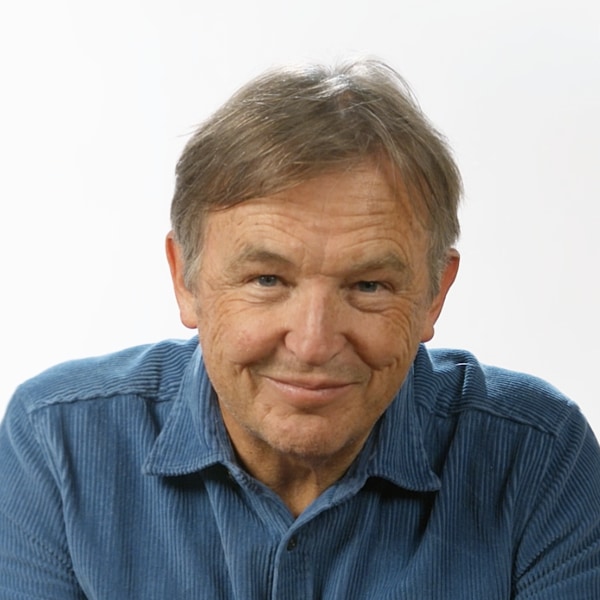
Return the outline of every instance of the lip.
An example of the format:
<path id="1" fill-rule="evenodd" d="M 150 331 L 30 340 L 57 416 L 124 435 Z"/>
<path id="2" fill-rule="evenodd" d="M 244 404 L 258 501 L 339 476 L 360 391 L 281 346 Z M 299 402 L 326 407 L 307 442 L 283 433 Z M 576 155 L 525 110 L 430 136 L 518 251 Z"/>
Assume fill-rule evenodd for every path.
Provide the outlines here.
<path id="1" fill-rule="evenodd" d="M 311 405 L 320 406 L 327 404 L 339 399 L 345 395 L 354 384 L 353 382 L 340 381 L 327 379 L 289 378 L 285 378 L 265 376 L 265 380 L 276 389 L 281 398 L 292 404 L 307 407 Z"/>

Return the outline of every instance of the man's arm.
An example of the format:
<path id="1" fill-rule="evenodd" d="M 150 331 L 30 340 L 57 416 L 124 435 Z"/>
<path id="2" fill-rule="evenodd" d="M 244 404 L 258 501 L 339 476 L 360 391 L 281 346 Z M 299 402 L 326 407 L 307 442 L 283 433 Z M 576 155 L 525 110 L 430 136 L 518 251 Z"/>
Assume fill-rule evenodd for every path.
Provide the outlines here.
<path id="1" fill-rule="evenodd" d="M 9 406 L 3 422 L 0 426 L 0 600 L 38 599 L 55 600 L 81 600 L 86 598 L 78 584 L 72 568 L 63 518 L 62 502 L 59 486 L 61 466 L 51 464 L 36 436 L 31 420 L 17 394 Z"/>
<path id="2" fill-rule="evenodd" d="M 516 583 L 513 597 L 517 600 L 591 600 L 600 597 L 600 448 L 589 426 L 575 407 L 561 435 L 556 440 L 555 451 L 549 461 L 543 484 L 535 494 L 537 500 L 530 517 L 525 525 L 515 557 Z"/>

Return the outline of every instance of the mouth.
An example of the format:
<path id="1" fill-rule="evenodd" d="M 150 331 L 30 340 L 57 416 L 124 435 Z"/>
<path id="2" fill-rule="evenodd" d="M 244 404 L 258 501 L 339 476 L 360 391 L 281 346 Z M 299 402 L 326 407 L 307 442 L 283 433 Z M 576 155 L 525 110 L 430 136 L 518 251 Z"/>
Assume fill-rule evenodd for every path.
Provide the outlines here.
<path id="1" fill-rule="evenodd" d="M 328 404 L 345 396 L 352 387 L 357 384 L 353 382 L 322 378 L 298 378 L 276 377 L 264 376 L 264 379 L 272 386 L 282 399 L 292 404 L 304 407 L 317 406 Z"/>

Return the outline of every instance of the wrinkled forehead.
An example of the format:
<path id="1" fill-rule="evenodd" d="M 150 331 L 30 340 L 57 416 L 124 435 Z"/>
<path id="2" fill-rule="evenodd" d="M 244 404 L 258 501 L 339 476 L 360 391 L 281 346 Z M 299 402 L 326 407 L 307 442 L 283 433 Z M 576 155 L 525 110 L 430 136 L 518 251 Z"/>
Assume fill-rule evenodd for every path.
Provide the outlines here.
<path id="1" fill-rule="evenodd" d="M 367 190 L 362 190 L 365 203 L 372 203 L 372 209 L 377 210 L 377 203 L 383 198 L 393 198 L 399 209 L 415 228 L 429 231 L 429 221 L 425 202 L 423 198 L 423 183 L 411 181 L 388 158 L 376 155 L 360 159 L 352 159 L 345 163 L 333 166 L 327 165 L 317 165 L 298 176 L 283 177 L 279 174 L 273 178 L 273 184 L 266 183 L 254 192 L 250 191 L 243 197 L 231 200 L 220 205 L 207 207 L 203 215 L 202 231 L 211 215 L 241 204 L 265 199 L 270 203 L 281 203 L 281 210 L 285 210 L 285 205 L 289 200 L 288 191 L 316 180 L 330 179 L 333 183 L 337 176 L 351 176 L 358 173 L 370 173 L 374 184 L 386 186 L 384 193 L 370 195 Z M 323 194 L 323 201 L 327 202 L 327 195 Z M 389 201 L 385 206 L 390 207 Z"/>
<path id="2" fill-rule="evenodd" d="M 395 257 L 396 263 L 421 269 L 427 254 L 428 237 L 416 218 L 408 199 L 391 188 L 387 179 L 381 171 L 370 165 L 359 169 L 322 175 L 275 194 L 248 200 L 209 215 L 206 224 L 203 253 L 214 264 L 226 260 L 232 264 L 244 257 L 255 263 L 261 258 L 270 265 L 275 255 L 291 264 L 303 264 L 310 271 L 310 264 L 316 273 L 321 266 L 324 272 L 336 272 L 350 269 L 354 263 L 390 265 L 389 257 Z"/>
<path id="3" fill-rule="evenodd" d="M 206 216 L 202 243 L 199 257 L 199 261 L 238 263 L 242 258 L 274 256 L 287 257 L 292 262 L 300 260 L 305 264 L 322 265 L 333 272 L 357 263 L 390 264 L 383 260 L 383 256 L 392 257 L 411 271 L 423 271 L 429 252 L 429 234 L 422 225 L 402 180 L 391 179 L 388 173 L 369 161 L 355 168 L 323 174 L 275 193 L 245 200 L 225 208 L 211 211 Z"/>

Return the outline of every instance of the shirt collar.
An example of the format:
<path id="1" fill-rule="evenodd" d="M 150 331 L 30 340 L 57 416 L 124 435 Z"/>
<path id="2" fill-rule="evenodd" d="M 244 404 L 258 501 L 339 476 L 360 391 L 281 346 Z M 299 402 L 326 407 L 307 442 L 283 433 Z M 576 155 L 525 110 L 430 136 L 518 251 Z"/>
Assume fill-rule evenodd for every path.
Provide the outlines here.
<path id="1" fill-rule="evenodd" d="M 235 457 L 222 420 L 214 392 L 204 366 L 199 346 L 185 371 L 177 398 L 169 415 L 144 464 L 143 473 L 153 475 L 178 476 L 198 471 L 220 462 L 231 468 L 236 468 Z M 355 463 L 352 478 L 381 477 L 403 488 L 415 491 L 432 491 L 440 488 L 440 480 L 432 470 L 423 444 L 422 429 L 414 400 L 414 364 L 401 389 L 374 429 Z"/>
<path id="2" fill-rule="evenodd" d="M 423 442 L 423 430 L 415 400 L 415 364 L 413 364 L 399 392 L 374 429 L 364 451 L 371 447 L 369 460 L 364 467 L 367 477 L 379 477 L 387 480 L 402 488 L 414 491 L 436 491 L 442 486 L 440 480 L 433 470 Z M 423 347 L 419 352 L 426 352 Z"/>
<path id="3" fill-rule="evenodd" d="M 217 463 L 235 464 L 234 455 L 219 410 L 215 394 L 205 369 L 199 345 L 194 353 L 184 373 L 177 397 L 161 431 L 144 463 L 143 470 L 144 474 L 172 476 L 183 475 L 198 471 Z"/>

